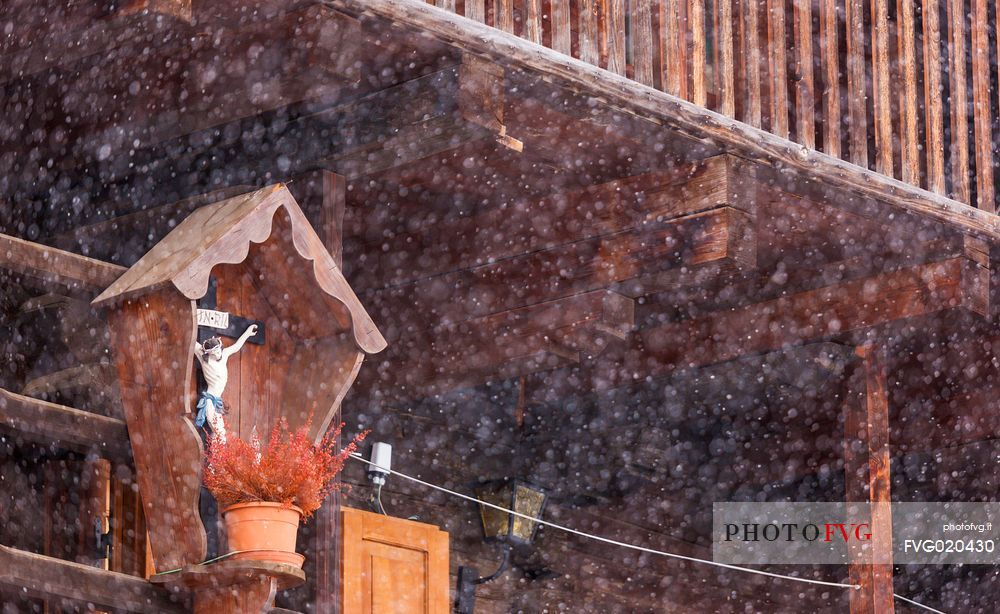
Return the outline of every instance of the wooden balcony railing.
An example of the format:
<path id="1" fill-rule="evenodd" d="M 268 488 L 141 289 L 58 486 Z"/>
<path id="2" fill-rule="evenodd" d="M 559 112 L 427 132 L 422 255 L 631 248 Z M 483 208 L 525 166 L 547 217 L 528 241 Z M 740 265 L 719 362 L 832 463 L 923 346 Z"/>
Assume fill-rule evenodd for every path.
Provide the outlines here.
<path id="1" fill-rule="evenodd" d="M 815 149 L 988 211 L 996 211 L 994 142 L 998 134 L 998 42 L 995 26 L 999 0 L 427 0 L 433 4 L 567 54 Z"/>

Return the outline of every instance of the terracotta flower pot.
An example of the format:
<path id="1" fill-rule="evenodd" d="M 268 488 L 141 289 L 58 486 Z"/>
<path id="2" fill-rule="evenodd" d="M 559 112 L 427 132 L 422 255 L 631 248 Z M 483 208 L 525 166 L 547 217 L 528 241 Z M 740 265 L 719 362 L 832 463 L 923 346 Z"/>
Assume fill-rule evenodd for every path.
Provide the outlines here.
<path id="1" fill-rule="evenodd" d="M 279 503 L 263 502 L 252 502 L 233 505 L 223 511 L 230 551 L 239 553 L 227 558 L 241 560 L 255 560 L 282 563 L 301 568 L 305 557 L 295 552 L 296 537 L 302 510 L 295 506 L 286 507 Z"/>

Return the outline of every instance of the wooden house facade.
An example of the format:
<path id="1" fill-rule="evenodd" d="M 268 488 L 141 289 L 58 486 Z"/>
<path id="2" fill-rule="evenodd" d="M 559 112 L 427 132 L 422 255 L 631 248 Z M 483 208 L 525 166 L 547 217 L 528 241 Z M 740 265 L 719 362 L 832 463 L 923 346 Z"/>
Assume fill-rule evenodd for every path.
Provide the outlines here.
<path id="1" fill-rule="evenodd" d="M 127 421 L 128 385 L 116 372 L 108 310 L 92 302 L 183 221 L 224 200 L 283 183 L 387 345 L 366 358 L 338 411 L 350 430 L 393 445 L 397 468 L 422 480 L 465 493 L 483 479 L 518 476 L 546 488 L 545 519 L 589 533 L 683 556 L 710 559 L 713 501 L 995 501 L 1000 493 L 1000 287 L 995 144 L 1000 133 L 998 4 L 987 0 L 436 0 L 85 0 L 9 0 L 0 6 L 0 524 L 0 599 L 2 612 L 185 611 L 187 599 L 148 580 L 159 572 Z M 476 612 L 919 611 L 894 593 L 946 612 L 992 612 L 1000 595 L 998 566 L 853 565 L 773 570 L 860 585 L 859 591 L 815 586 L 637 552 L 544 527 L 503 577 L 477 587 Z M 263 598 L 270 611 L 343 612 L 343 586 L 356 579 L 343 559 L 344 508 L 369 508 L 372 489 L 360 462 L 344 472 L 353 490 L 331 501 L 300 531 L 305 583 Z M 380 495 L 387 513 L 448 532 L 451 599 L 461 565 L 487 570 L 499 562 L 472 503 L 391 476 Z"/>

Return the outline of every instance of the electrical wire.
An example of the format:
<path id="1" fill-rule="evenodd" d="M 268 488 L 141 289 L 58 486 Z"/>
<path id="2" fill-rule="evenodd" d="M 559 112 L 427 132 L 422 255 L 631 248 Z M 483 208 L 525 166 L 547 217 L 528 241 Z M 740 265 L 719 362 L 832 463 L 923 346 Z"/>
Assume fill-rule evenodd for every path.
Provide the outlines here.
<path id="1" fill-rule="evenodd" d="M 941 611 L 912 600 L 895 593 L 892 593 L 894 597 L 908 603 L 919 607 L 931 612 L 938 614 L 946 614 Z"/>
<path id="2" fill-rule="evenodd" d="M 705 559 L 652 549 L 591 534 L 551 522 L 539 519 L 445 488 L 393 470 L 387 470 L 391 474 L 402 478 L 465 500 L 523 518 L 551 528 L 608 544 L 657 555 L 765 576 L 812 584 L 860 590 L 861 585 L 823 581 L 769 572 L 751 568 L 727 564 Z M 897 598 L 935 613 L 941 614 L 945 613 L 896 594 L 893 595 Z M 354 453 L 349 457 L 371 466 L 376 466 L 358 453 Z"/>
<path id="3" fill-rule="evenodd" d="M 383 484 L 381 483 L 378 485 L 376 498 L 378 507 L 382 515 L 388 516 L 383 505 L 381 500 L 381 496 Z"/>
<path id="4" fill-rule="evenodd" d="M 246 550 L 234 551 L 194 564 L 197 566 L 205 566 L 210 564 L 233 556 L 238 554 L 263 551 L 265 552 L 269 552 L 269 550 L 252 549 L 253 550 Z M 184 570 L 186 568 L 182 567 L 152 574 L 154 576 L 158 576 L 178 573 Z"/>

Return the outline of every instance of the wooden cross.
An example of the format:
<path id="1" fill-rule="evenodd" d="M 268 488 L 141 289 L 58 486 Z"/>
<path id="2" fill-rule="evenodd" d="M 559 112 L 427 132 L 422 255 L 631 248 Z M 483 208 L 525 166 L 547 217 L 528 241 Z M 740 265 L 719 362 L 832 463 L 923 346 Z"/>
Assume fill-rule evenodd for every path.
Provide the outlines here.
<path id="1" fill-rule="evenodd" d="M 265 343 L 265 325 L 263 321 L 248 319 L 217 310 L 217 282 L 213 275 L 209 280 L 209 285 L 206 293 L 197 303 L 198 342 L 202 343 L 211 337 L 219 335 L 237 339 L 252 324 L 258 324 L 257 333 L 247 341 L 261 346 Z"/>

